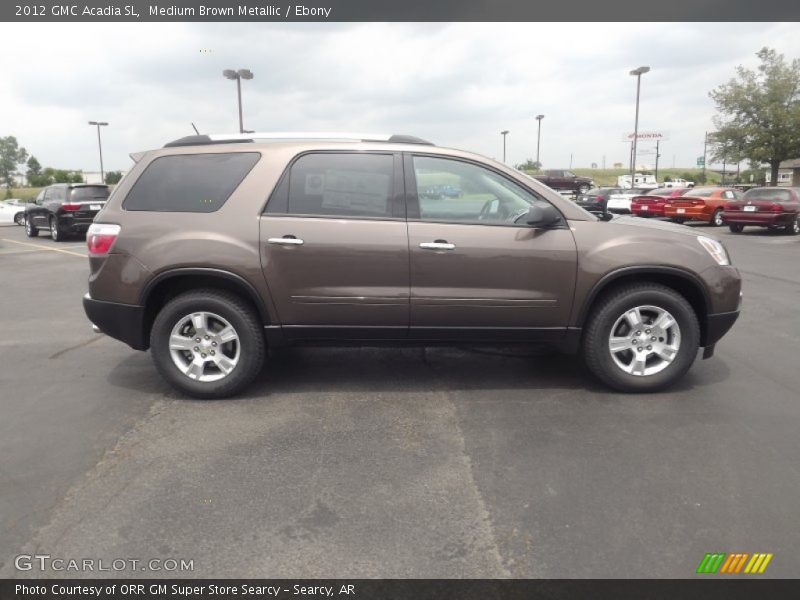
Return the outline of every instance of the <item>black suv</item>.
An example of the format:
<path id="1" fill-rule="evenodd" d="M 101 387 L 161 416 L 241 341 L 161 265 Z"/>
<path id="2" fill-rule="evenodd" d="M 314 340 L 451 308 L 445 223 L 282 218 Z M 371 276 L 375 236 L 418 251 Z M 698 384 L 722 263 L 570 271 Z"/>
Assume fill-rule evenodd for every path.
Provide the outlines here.
<path id="1" fill-rule="evenodd" d="M 109 189 L 107 185 L 99 184 L 55 184 L 45 188 L 39 193 L 34 202 L 27 205 L 25 211 L 25 226 L 28 237 L 37 237 L 40 229 L 49 229 L 53 241 L 62 241 L 68 234 L 85 234 L 95 216 L 104 205 L 109 196 Z"/>

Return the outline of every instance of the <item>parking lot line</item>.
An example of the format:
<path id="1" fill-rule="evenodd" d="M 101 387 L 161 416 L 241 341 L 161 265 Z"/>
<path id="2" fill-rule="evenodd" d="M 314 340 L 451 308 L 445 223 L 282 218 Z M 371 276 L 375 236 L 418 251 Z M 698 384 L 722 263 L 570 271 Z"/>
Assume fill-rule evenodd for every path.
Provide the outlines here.
<path id="1" fill-rule="evenodd" d="M 23 242 L 18 241 L 5 238 L 0 238 L 1 241 L 8 242 L 31 247 L 39 249 L 63 253 L 82 258 L 87 258 L 87 255 L 59 248 L 54 248 L 38 244 Z"/>

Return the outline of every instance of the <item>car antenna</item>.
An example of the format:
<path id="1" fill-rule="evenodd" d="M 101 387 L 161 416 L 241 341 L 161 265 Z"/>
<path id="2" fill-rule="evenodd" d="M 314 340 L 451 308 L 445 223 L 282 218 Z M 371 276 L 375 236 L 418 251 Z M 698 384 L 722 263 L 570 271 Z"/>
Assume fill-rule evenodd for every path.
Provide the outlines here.
<path id="1" fill-rule="evenodd" d="M 197 135 L 201 135 L 200 134 L 197 128 L 193 122 L 192 121 L 191 125 Z"/>

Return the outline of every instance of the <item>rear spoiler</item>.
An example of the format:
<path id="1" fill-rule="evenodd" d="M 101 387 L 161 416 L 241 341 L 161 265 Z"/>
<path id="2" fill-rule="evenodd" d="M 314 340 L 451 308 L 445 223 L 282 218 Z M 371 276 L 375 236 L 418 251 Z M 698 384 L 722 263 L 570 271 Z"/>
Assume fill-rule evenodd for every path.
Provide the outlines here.
<path id="1" fill-rule="evenodd" d="M 139 152 L 136 152 L 129 155 L 132 160 L 136 163 L 137 163 L 146 155 L 148 151 L 143 151 Z"/>

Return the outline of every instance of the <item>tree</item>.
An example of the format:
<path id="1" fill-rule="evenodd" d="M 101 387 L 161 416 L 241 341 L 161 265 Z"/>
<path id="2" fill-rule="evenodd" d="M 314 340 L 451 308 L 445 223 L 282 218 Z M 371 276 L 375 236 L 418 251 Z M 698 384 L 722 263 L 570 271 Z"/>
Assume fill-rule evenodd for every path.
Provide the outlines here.
<path id="1" fill-rule="evenodd" d="M 515 165 L 516 170 L 521 170 L 534 172 L 538 172 L 541 168 L 541 163 L 530 158 L 526 160 L 526 162 Z"/>
<path id="2" fill-rule="evenodd" d="M 6 197 L 10 197 L 11 193 L 11 188 L 15 182 L 15 175 L 19 164 L 24 163 L 27 159 L 28 155 L 26 150 L 19 146 L 17 139 L 13 136 L 9 136 L 0 138 L 0 183 L 6 186 Z"/>
<path id="3" fill-rule="evenodd" d="M 783 55 L 765 47 L 756 54 L 761 62 L 756 71 L 739 66 L 736 70 L 737 76 L 709 93 L 719 113 L 713 119 L 717 129 L 712 140 L 715 155 L 735 161 L 746 158 L 754 161 L 768 163 L 771 171 L 771 185 L 777 185 L 779 164 L 784 160 L 800 156 L 800 60 L 794 59 L 788 64 Z"/>
<path id="4" fill-rule="evenodd" d="M 111 185 L 118 184 L 122 177 L 122 173 L 119 171 L 111 171 L 105 174 L 105 183 Z"/>
<path id="5" fill-rule="evenodd" d="M 29 185 L 35 187 L 40 187 L 47 184 L 41 183 L 42 177 L 42 168 L 39 162 L 35 157 L 31 155 L 26 163 L 27 165 L 26 177 Z"/>

